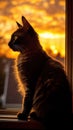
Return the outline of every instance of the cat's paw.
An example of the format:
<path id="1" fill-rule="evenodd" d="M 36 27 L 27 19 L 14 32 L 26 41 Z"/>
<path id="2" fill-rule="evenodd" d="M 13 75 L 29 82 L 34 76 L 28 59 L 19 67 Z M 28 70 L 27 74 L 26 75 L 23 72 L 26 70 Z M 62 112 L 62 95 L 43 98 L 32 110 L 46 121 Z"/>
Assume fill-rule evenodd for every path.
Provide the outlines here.
<path id="1" fill-rule="evenodd" d="M 25 114 L 23 113 L 18 113 L 17 116 L 18 119 L 21 120 L 27 120 L 27 118 Z"/>

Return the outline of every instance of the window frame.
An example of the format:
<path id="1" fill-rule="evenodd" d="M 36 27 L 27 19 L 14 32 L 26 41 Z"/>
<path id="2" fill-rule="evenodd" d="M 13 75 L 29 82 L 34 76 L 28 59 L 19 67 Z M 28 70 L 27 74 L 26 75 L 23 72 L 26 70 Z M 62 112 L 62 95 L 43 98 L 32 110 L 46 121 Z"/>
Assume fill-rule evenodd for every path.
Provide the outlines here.
<path id="1" fill-rule="evenodd" d="M 71 0 L 66 0 L 65 4 L 66 2 L 66 14 L 65 12 L 66 16 L 66 20 L 65 25 L 66 25 L 65 28 L 66 26 L 65 35 L 65 67 L 69 80 L 71 86 L 71 90 L 73 85 L 73 79 L 72 81 L 73 77 L 73 57 L 72 59 L 73 55 L 73 50 L 72 52 L 73 48 L 73 43 L 72 45 L 73 39 L 73 29 L 72 31 L 73 25 L 73 14 L 72 16 L 73 8 L 73 1 Z"/>

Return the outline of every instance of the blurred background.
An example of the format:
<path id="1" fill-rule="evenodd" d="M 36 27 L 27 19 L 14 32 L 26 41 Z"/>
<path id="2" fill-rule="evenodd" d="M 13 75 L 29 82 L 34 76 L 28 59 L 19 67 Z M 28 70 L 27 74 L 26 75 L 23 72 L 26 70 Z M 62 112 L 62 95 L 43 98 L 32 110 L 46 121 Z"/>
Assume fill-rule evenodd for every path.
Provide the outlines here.
<path id="1" fill-rule="evenodd" d="M 11 35 L 17 28 L 16 21 L 22 23 L 21 21 L 21 17 L 22 15 L 26 17 L 26 18 L 37 32 L 39 35 L 39 39 L 42 46 L 44 50 L 46 50 L 47 53 L 60 61 L 64 64 L 65 56 L 65 0 L 31 0 L 33 1 L 27 0 L 19 0 L 21 1 L 13 0 L 0 0 L 0 108 L 20 107 L 22 98 L 20 94 L 18 93 L 17 88 L 17 83 L 14 77 L 13 68 L 14 61 L 16 58 L 18 54 L 19 53 L 14 52 L 8 47 L 8 43 L 10 39 Z"/>

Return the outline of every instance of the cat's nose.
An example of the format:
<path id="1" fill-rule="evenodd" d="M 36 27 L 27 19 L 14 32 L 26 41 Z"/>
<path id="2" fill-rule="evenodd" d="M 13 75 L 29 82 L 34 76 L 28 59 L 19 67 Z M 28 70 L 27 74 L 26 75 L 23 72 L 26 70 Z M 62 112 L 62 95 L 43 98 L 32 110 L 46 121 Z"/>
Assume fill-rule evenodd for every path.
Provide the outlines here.
<path id="1" fill-rule="evenodd" d="M 10 46 L 10 42 L 9 41 L 8 46 Z"/>
<path id="2" fill-rule="evenodd" d="M 8 45 L 11 49 L 11 45 L 12 46 L 10 42 L 9 41 Z"/>

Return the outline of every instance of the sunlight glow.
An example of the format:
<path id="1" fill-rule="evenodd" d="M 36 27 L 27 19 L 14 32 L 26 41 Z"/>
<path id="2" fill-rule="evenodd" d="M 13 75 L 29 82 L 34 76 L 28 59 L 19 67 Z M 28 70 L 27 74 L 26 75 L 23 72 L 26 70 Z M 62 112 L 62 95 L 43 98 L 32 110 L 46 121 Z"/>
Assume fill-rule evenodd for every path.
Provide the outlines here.
<path id="1" fill-rule="evenodd" d="M 50 48 L 53 52 L 56 56 L 58 54 L 58 50 L 57 50 L 55 45 L 51 45 Z"/>
<path id="2" fill-rule="evenodd" d="M 40 33 L 39 36 L 45 38 L 51 38 L 51 39 L 64 37 L 65 36 L 60 34 L 56 34 L 45 32 L 44 33 Z"/>
<path id="3" fill-rule="evenodd" d="M 17 28 L 16 21 L 20 22 L 22 25 L 21 16 L 24 15 L 29 22 L 37 32 L 39 34 L 39 38 L 42 46 L 44 49 L 49 51 L 50 50 L 52 51 L 53 55 L 57 55 L 59 52 L 62 57 L 65 57 L 65 0 L 45 0 L 31 0 L 33 1 L 27 0 L 22 0 L 18 2 L 17 0 L 13 0 L 11 1 L 5 0 L 0 2 L 0 55 L 6 55 L 8 57 L 16 57 L 18 54 L 10 50 L 9 46 L 8 48 L 8 43 L 10 39 L 11 35 Z"/>

